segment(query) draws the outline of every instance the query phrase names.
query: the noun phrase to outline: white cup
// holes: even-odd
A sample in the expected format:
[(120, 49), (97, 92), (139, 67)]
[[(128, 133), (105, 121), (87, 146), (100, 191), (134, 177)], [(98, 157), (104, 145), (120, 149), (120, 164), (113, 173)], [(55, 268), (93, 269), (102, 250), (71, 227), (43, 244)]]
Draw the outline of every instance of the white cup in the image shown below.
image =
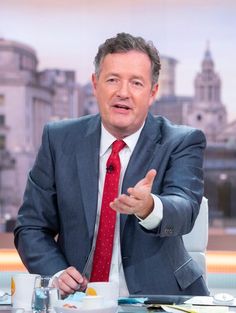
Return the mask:
[(104, 302), (104, 297), (97, 295), (99, 296), (86, 296), (82, 298), (82, 308), (85, 309), (98, 309), (103, 308)]
[(11, 295), (12, 302), (12, 306), (15, 308), (23, 308), (27, 311), (30, 311), (31, 309), (32, 296), (35, 284), (35, 280), (39, 275), (35, 274), (23, 273), (17, 273), (12, 276), (11, 281), (11, 291), (12, 297)]
[(117, 304), (117, 303), (119, 295), (118, 285), (116, 283), (112, 282), (90, 282), (89, 284), (88, 282), (87, 288), (93, 288), (98, 296), (102, 296), (104, 298), (104, 302), (105, 301), (113, 302), (116, 306)]

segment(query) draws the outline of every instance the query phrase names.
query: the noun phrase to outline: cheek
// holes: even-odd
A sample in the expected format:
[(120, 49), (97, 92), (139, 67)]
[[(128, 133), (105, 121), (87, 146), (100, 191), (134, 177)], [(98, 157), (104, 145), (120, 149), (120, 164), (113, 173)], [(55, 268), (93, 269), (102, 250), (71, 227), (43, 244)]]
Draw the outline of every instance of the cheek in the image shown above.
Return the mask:
[(140, 113), (144, 113), (144, 112), (148, 111), (152, 103), (152, 99), (146, 95), (138, 99), (138, 101), (136, 101), (137, 106), (138, 110)]
[(100, 89), (96, 96), (97, 100), (99, 101), (101, 105), (105, 105), (104, 106), (108, 104), (110, 100), (112, 95), (111, 94), (111, 93), (106, 90)]

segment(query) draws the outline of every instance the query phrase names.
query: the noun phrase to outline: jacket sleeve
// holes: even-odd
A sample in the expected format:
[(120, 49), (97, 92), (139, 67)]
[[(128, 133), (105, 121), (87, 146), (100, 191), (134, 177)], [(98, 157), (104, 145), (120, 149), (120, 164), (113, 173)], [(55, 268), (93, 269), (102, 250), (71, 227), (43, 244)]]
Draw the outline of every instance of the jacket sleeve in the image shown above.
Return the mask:
[(203, 173), (203, 156), (206, 143), (204, 134), (198, 130), (192, 130), (183, 137), (175, 147), (170, 155), (165, 171), (163, 179), (161, 192), (157, 195), (163, 203), (163, 218), (158, 229), (159, 236), (171, 236), (182, 235), (190, 232), (193, 227), (198, 214), (201, 201), (204, 192)]
[(59, 230), (59, 224), (57, 204), (57, 199), (54, 174), (54, 160), (50, 145), (49, 134), (49, 126), (46, 125), (43, 132), (42, 144), (40, 148), (34, 165), (28, 176), (27, 186), (24, 195), (23, 203), (19, 210), (16, 226), (14, 231), (16, 247), (24, 264), (30, 272), (41, 274), (46, 274), (51, 275), (69, 266), (68, 265), (55, 240)]

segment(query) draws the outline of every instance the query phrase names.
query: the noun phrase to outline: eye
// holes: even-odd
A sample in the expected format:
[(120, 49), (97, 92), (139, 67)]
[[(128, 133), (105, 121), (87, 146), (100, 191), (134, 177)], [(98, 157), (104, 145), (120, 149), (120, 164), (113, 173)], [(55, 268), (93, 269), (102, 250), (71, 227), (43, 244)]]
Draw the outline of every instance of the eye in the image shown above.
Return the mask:
[(110, 78), (109, 78), (105, 81), (112, 84), (117, 83), (118, 83), (118, 78), (112, 77)]
[(132, 83), (135, 87), (143, 87), (144, 86), (142, 82), (139, 80), (133, 80)]

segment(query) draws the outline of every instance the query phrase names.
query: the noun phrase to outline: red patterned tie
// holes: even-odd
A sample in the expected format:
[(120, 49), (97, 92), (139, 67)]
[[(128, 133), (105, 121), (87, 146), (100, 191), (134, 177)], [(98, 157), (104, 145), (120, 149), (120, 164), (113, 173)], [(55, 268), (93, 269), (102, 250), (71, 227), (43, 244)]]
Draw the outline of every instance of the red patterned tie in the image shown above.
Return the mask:
[(121, 169), (119, 154), (120, 150), (125, 146), (125, 142), (121, 140), (116, 140), (112, 145), (112, 151), (107, 161), (106, 166), (106, 174), (104, 186), (103, 190), (103, 194), (100, 219), (96, 244), (93, 261), (92, 271), (90, 281), (94, 282), (99, 281), (109, 281), (109, 275), (111, 262), (113, 246), (114, 233), (116, 221), (116, 212), (110, 208), (109, 204), (118, 196), (118, 192), (120, 172), (120, 167)]

